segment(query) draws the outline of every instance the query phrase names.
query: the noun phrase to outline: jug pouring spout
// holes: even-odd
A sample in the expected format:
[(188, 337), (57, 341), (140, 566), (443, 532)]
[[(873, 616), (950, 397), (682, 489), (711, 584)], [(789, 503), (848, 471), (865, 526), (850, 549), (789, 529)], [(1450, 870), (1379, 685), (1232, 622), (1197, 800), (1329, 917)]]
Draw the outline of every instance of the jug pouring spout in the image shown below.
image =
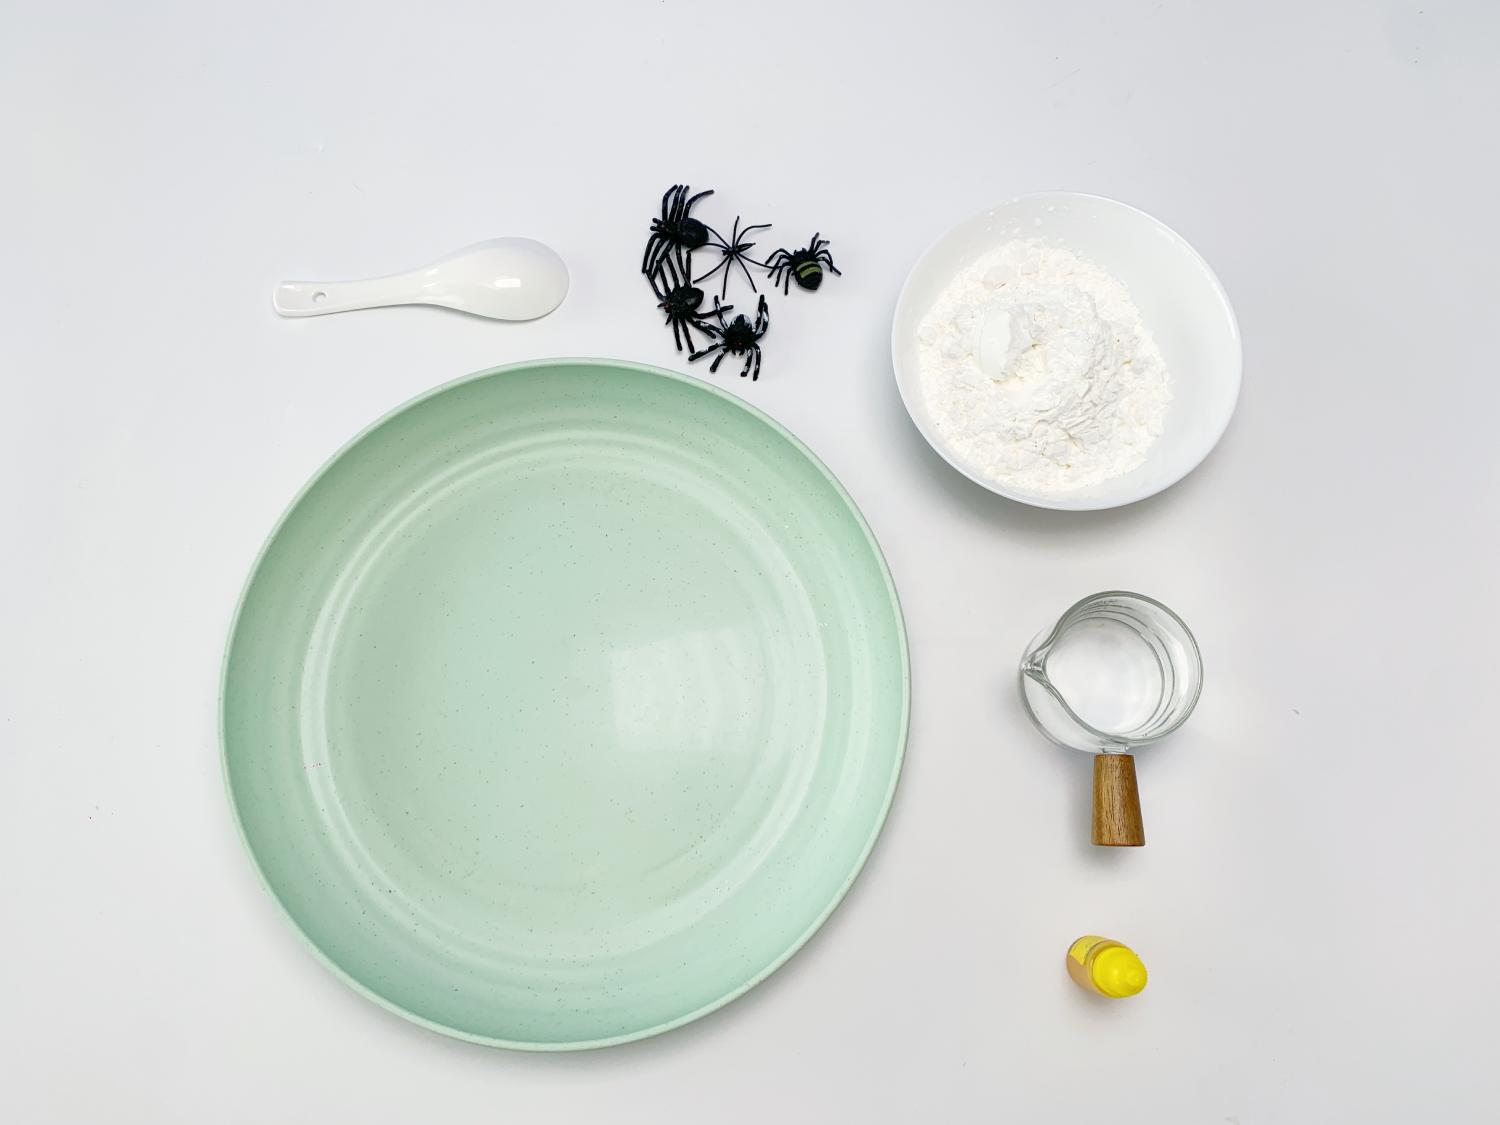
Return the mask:
[(1047, 659), (1056, 638), (1054, 632), (1036, 640), (1024, 655), (1020, 667), (1022, 675), (1035, 681), (1050, 690), (1056, 692), (1047, 675)]

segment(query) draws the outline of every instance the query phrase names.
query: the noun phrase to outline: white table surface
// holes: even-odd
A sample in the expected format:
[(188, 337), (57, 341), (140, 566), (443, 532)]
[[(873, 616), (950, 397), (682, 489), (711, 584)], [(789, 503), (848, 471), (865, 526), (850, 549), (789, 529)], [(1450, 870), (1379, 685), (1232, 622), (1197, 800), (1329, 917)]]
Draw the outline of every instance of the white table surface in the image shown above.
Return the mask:
[[(1493, 693), (1500, 508), (1496, 129), (1500, 20), (1492, 3), (848, 3), (471, 5), (97, 3), (6, 8), (0, 47), (0, 323), (0, 1072), (0, 1119), (9, 1122), (1142, 1122), (1494, 1121), (1500, 1110), (1495, 1013), (1500, 900), (1494, 812), (1500, 761), (1481, 701)], [(845, 272), (813, 297), (778, 302), (760, 383), (717, 377), (802, 436), (848, 486), (883, 543), (906, 609), (916, 682), (907, 766), (886, 832), (846, 904), (787, 968), (726, 1010), (659, 1039), (583, 1055), (539, 1057), (474, 1047), (410, 1026), (353, 994), (314, 961), (257, 884), (226, 809), (215, 737), (216, 678), (229, 615), (256, 549), (295, 490), (350, 434), (407, 397), (459, 374), (524, 357), (598, 353), (682, 368), (636, 269), (644, 224), (673, 180), (719, 188), (713, 213), (771, 219), (788, 240), (821, 229)], [(1106, 193), (1157, 214), (1197, 244), (1231, 291), (1246, 339), (1245, 389), (1228, 436), (1198, 473), (1150, 502), (1103, 514), (1028, 511), (965, 482), (925, 447), (901, 409), (889, 367), (887, 324), (904, 271), (949, 224), (1006, 196), (1047, 187)], [(1161, 596), (1191, 623), (1205, 648), (1208, 688), (1190, 726), (1140, 761), (1150, 845), (1128, 854), (1087, 845), (1088, 758), (1052, 749), (1027, 727), (1011, 676), (1022, 643), (1078, 595), (1117, 585)], [(572, 265), (573, 290), (557, 314), (524, 326), (410, 308), (294, 322), (272, 316), (269, 289), (281, 276), (364, 276), (503, 233), (548, 240)], [(1061, 971), (1066, 943), (1091, 930), (1130, 940), (1153, 971), (1142, 998), (1093, 1003)]]

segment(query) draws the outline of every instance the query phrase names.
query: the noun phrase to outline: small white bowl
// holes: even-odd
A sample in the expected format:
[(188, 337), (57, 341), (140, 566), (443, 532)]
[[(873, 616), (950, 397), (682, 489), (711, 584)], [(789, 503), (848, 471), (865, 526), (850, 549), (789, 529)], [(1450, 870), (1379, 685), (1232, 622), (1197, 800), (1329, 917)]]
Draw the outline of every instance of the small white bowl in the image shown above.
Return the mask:
[[(901, 396), (916, 426), (933, 448), (961, 473), (998, 494), (1033, 506), (1069, 510), (1094, 510), (1122, 506), (1146, 498), (1174, 484), (1200, 464), (1224, 433), (1236, 404), (1241, 379), (1242, 353), (1238, 324), (1224, 288), (1202, 257), (1177, 233), (1146, 213), (1114, 200), (1077, 193), (1039, 193), (1002, 203), (952, 228), (925, 252), (908, 276), (897, 303), (892, 332), (893, 363)], [(1052, 494), (1030, 493), (986, 480), (960, 458), (936, 431), (927, 412), (918, 365), (917, 329), (939, 294), (957, 272), (1000, 244), (1019, 237), (1065, 247), (1110, 272), (1124, 283), (1158, 345), (1171, 377), (1172, 398), (1161, 435), (1151, 448), (1144, 463), (1132, 472), (1087, 488)]]

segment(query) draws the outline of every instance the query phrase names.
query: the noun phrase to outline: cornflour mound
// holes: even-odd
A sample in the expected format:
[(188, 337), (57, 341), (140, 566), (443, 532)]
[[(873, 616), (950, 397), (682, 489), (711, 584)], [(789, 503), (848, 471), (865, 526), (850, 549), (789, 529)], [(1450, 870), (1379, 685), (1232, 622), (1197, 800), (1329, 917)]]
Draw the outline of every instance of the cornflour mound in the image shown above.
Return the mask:
[(1067, 492), (1120, 476), (1138, 467), (1162, 431), (1171, 394), (1170, 377), (1159, 351), (1124, 285), (1104, 270), (1067, 250), (1027, 239), (1004, 243), (957, 274), (944, 288), (919, 326), (919, 371), (926, 408), (934, 428), (972, 471), (995, 484), (1037, 494)]

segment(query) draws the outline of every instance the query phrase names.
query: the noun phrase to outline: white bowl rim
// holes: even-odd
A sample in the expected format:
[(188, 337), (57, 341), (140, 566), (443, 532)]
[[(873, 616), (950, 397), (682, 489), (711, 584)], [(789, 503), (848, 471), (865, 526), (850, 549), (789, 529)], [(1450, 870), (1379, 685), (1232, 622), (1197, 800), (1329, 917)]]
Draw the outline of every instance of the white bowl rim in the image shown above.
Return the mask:
[[(1040, 191), (1013, 196), (982, 209), (943, 229), (924, 249), (909, 270), (896, 300), (891, 333), (891, 360), (898, 391), (910, 419), (924, 439), (951, 467), (981, 487), (1019, 503), (1052, 510), (1087, 511), (1114, 509), (1139, 502), (1172, 487), (1200, 466), (1221, 440), (1236, 409), (1242, 384), (1243, 366), (1243, 345), (1238, 320), (1225, 288), (1208, 262), (1185, 237), (1154, 215), (1123, 201), (1092, 193), (1064, 191)], [(1098, 497), (1070, 499), (1067, 492), (1049, 496), (1018, 491), (981, 477), (960, 461), (937, 435), (931, 432), (909, 398), (901, 376), (897, 332), (901, 310), (906, 303), (917, 271), (933, 252), (955, 230), (1007, 206), (1035, 200), (1084, 200), (1103, 204), (1139, 215), (1162, 230), (1200, 264), (1226, 314), (1235, 354), (1232, 370), (1233, 396), (1216, 429), (1200, 456), (1176, 475), (1138, 493), (1117, 499)]]

